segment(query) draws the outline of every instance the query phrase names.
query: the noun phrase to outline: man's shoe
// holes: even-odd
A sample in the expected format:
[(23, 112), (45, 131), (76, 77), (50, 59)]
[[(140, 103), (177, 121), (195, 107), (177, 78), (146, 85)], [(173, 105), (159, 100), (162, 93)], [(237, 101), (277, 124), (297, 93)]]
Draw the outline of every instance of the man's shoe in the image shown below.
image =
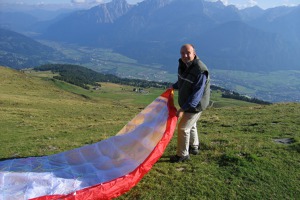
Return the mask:
[(180, 156), (175, 155), (175, 156), (170, 157), (170, 162), (174, 163), (179, 162), (184, 162), (190, 159), (190, 156), (189, 155), (180, 157)]
[(190, 145), (189, 149), (189, 153), (195, 155), (196, 155), (200, 152), (199, 151), (198, 147), (191, 147)]

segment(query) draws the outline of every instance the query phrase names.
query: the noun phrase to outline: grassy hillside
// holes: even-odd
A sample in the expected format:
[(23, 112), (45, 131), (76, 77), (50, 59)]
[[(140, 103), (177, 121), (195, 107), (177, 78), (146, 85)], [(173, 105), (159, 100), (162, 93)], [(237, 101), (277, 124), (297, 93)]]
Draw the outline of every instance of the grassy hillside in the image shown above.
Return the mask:
[[(72, 85), (57, 81), (53, 81), (46, 77), (42, 78), (32, 76), (6, 68), (0, 68), (0, 89), (1, 93), (0, 104), (1, 104), (0, 117), (1, 136), (0, 153), (1, 158), (24, 156), (33, 156), (44, 155), (58, 152), (80, 146), (88, 143), (92, 143), (116, 134), (144, 105), (138, 103), (138, 98), (133, 97), (135, 94), (131, 92), (131, 88), (104, 84), (101, 90), (95, 94)], [(120, 96), (121, 91), (124, 95)]]
[[(169, 156), (174, 155), (176, 147), (176, 132), (162, 157), (136, 187), (117, 199), (243, 199), (300, 199), (300, 111), (300, 103), (275, 104), (264, 106), (228, 99), (222, 99), (220, 93), (216, 92), (212, 95), (213, 107), (204, 112), (201, 119), (198, 123), (198, 128), (200, 133), (201, 149), (200, 155), (192, 156), (190, 162), (173, 164), (169, 163)], [(0, 67), (0, 159), (20, 157), (48, 155), (71, 149), (102, 140), (114, 135), (130, 120), (163, 91), (159, 89), (149, 88), (145, 94), (133, 92), (130, 86), (102, 83), (101, 90), (87, 90), (59, 81), (51, 79), (52, 73), (39, 72), (23, 73), (7, 68)], [(276, 143), (275, 139), (287, 139), (290, 144)]]

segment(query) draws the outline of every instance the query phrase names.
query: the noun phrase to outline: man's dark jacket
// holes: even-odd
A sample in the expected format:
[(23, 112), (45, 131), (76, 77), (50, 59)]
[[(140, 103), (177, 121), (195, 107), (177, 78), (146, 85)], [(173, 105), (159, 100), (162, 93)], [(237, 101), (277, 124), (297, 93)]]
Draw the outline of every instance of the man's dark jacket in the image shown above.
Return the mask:
[(184, 111), (194, 113), (200, 112), (206, 109), (209, 104), (210, 96), (210, 79), (209, 72), (205, 64), (196, 56), (188, 68), (185, 63), (180, 59), (179, 58), (178, 77), (178, 83), (177, 81), (178, 89), (178, 102), (181, 108), (187, 102), (193, 92), (193, 87), (194, 89), (195, 84), (199, 79), (201, 75), (205, 75), (206, 77), (206, 82), (204, 86), (204, 91), (201, 99), (199, 103), (195, 108), (191, 107), (187, 110)]

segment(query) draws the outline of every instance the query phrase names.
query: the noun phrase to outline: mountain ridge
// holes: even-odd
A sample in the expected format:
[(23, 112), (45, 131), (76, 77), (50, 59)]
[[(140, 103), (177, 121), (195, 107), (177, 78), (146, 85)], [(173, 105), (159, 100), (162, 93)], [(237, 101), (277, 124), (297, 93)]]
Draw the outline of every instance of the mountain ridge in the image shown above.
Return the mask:
[[(134, 5), (128, 4), (126, 0), (114, 0), (108, 3), (102, 3), (97, 6), (84, 10), (75, 11), (65, 16), (44, 23), (40, 22), (30, 25), (33, 32), (40, 31), (40, 35), (33, 35), (34, 39), (52, 40), (61, 42), (74, 43), (85, 46), (108, 48), (136, 60), (142, 64), (157, 64), (162, 65), (162, 69), (174, 73), (174, 64), (177, 59), (178, 49), (183, 43), (194, 43), (202, 59), (213, 69), (232, 69), (252, 71), (272, 71), (280, 69), (295, 70), (300, 68), (297, 58), (300, 53), (300, 22), (296, 20), (299, 16), (300, 6), (294, 7), (278, 7), (265, 10), (255, 7), (240, 10), (233, 6), (226, 6), (221, 2), (209, 2), (202, 0), (146, 0)], [(244, 26), (231, 26), (235, 22), (240, 22)], [(224, 53), (224, 49), (230, 49), (229, 53)], [(246, 34), (241, 35), (241, 31)]]
[[(31, 32), (37, 31), (48, 30), (47, 34), (52, 34), (53, 39), (41, 36), (32, 33), (31, 37), (58, 50), (58, 53), (43, 54), (42, 51), (29, 51), (19, 54), (2, 50), (0, 54), (1, 58), (1, 64), (15, 68), (25, 68), (47, 63), (65, 63), (82, 65), (100, 72), (112, 74), (122, 77), (135, 78), (148, 80), (171, 81), (176, 78), (179, 50), (180, 46), (184, 43), (191, 43), (195, 45), (198, 56), (203, 60), (218, 80), (214, 79), (213, 81), (234, 90), (239, 87), (238, 92), (252, 96), (272, 102), (283, 101), (299, 101), (299, 78), (292, 75), (293, 71), (299, 71), (300, 35), (299, 6), (293, 7), (280, 7), (264, 10), (256, 7), (240, 10), (233, 6), (226, 6), (221, 2), (213, 2), (190, 0), (147, 0), (135, 5), (130, 5), (124, 0), (114, 0), (113, 2), (102, 4), (92, 8), (61, 15), (55, 19), (46, 21), (40, 21), (32, 27)], [(239, 74), (239, 71), (246, 71), (249, 76), (226, 79), (228, 73)], [(11, 40), (16, 53), (22, 42)], [(286, 81), (276, 80), (282, 72), (290, 77), (285, 77)], [(118, 5), (121, 11), (119, 15), (114, 14), (114, 9), (112, 5)], [(249, 85), (246, 77), (261, 78)], [(74, 16), (86, 16), (74, 21)], [(278, 88), (284, 89), (283, 93)], [(31, 30), (26, 28), (25, 32)]]
[(19, 69), (30, 67), (54, 60), (55, 60), (59, 57), (64, 57), (61, 53), (50, 47), (42, 44), (33, 39), (30, 38), (16, 32), (0, 28), (0, 64), (6, 66), (14, 68)]
[[(298, 12), (297, 8), (279, 8), (269, 9), (262, 13), (262, 10), (247, 9), (247, 15), (233, 6), (226, 6), (219, 3), (191, 0), (186, 1), (176, 0), (146, 0), (136, 5), (127, 8), (126, 0), (115, 0), (106, 4), (101, 4), (103, 8), (113, 4), (121, 14), (115, 18), (110, 18), (106, 16), (113, 16), (114, 9), (106, 9), (112, 15), (93, 17), (86, 21), (82, 16), (81, 21), (74, 17), (65, 18), (49, 27), (47, 31), (41, 35), (42, 39), (64, 41), (83, 45), (98, 46), (106, 48), (111, 48), (142, 63), (159, 63), (163, 64), (163, 70), (172, 71), (170, 59), (177, 59), (177, 55), (174, 50), (168, 51), (176, 46), (178, 47), (184, 43), (194, 43), (197, 48), (201, 50), (202, 56), (206, 61), (207, 64), (212, 66), (217, 69), (239, 68), (240, 65), (242, 70), (254, 71), (258, 70), (267, 71), (277, 70), (283, 67), (287, 69), (299, 69), (299, 64), (297, 58), (300, 52), (300, 36), (298, 36), (299, 31), (297, 28), (298, 22), (294, 19)], [(243, 23), (243, 28), (249, 32), (241, 37), (238, 29), (234, 29), (230, 34), (230, 42), (235, 43), (241, 43), (239, 48), (244, 50), (231, 49), (230, 53), (237, 54), (233, 59), (227, 55), (223, 55), (220, 44), (215, 42), (216, 38), (211, 37), (211, 32), (218, 29), (217, 39), (224, 41), (228, 41), (228, 35), (222, 33), (223, 30), (234, 28), (228, 23), (236, 21)], [(88, 10), (80, 11), (85, 13), (84, 15), (92, 14), (96, 6)], [(249, 57), (258, 58), (256, 63), (251, 59), (242, 57), (246, 53)], [(280, 27), (279, 24), (285, 24), (286, 29), (271, 28), (273, 27)], [(207, 52), (206, 50), (210, 45), (214, 48), (212, 52)], [(211, 53), (216, 51), (218, 56), (217, 58)], [(207, 44), (202, 46), (202, 42)], [(143, 56), (141, 52), (148, 56)], [(256, 36), (257, 42), (254, 41)]]

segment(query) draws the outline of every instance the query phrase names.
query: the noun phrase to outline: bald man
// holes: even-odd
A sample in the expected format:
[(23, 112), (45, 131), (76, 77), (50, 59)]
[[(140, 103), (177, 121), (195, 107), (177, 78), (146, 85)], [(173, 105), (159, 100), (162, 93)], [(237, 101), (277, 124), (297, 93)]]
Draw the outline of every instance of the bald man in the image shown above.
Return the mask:
[(199, 152), (199, 140), (197, 128), (197, 122), (200, 118), (201, 114), (207, 107), (209, 103), (210, 97), (210, 79), (209, 72), (206, 66), (199, 58), (196, 54), (195, 47), (191, 44), (184, 44), (180, 50), (181, 58), (179, 59), (178, 74), (178, 81), (171, 86), (178, 91), (178, 102), (180, 107), (177, 112), (177, 116), (179, 120), (178, 129), (177, 150), (176, 154), (170, 158), (170, 161), (174, 163), (177, 162), (183, 162), (189, 160), (190, 158), (189, 154), (197, 155)]

